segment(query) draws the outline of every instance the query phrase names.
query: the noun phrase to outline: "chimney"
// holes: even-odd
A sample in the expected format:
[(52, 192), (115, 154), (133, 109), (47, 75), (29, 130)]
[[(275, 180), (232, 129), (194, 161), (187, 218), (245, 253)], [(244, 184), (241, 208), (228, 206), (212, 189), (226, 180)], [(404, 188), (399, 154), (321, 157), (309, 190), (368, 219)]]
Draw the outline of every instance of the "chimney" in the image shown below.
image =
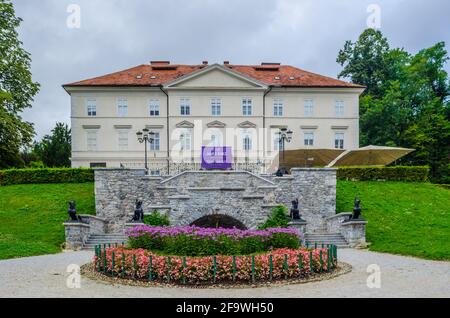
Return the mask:
[(170, 61), (150, 61), (150, 64), (153, 65), (170, 65)]
[(208, 61), (204, 60), (206, 61), (202, 61), (203, 66), (204, 65), (208, 65)]
[(224, 61), (223, 63), (224, 65), (228, 65), (231, 63), (228, 61)]

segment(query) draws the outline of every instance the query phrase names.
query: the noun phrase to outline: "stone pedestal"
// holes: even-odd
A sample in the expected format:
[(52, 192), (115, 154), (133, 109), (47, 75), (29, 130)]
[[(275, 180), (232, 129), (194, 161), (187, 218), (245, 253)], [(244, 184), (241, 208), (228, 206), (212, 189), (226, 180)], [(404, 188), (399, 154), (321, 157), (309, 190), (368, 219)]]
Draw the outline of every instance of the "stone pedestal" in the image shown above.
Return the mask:
[(77, 222), (65, 222), (63, 224), (65, 228), (66, 245), (66, 249), (71, 250), (77, 250), (81, 249), (87, 240), (90, 234), (90, 225), (85, 223)]
[(368, 221), (360, 219), (362, 220), (352, 220), (341, 223), (341, 232), (344, 237), (350, 246), (351, 247), (366, 247), (365, 232), (365, 228)]

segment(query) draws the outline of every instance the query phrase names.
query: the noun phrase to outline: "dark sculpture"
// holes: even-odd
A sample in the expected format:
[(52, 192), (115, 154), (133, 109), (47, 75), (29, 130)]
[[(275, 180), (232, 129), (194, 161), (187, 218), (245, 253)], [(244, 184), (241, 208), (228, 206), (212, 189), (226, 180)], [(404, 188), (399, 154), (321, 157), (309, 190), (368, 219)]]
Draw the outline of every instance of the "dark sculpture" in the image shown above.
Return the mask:
[(137, 222), (142, 223), (144, 218), (144, 214), (142, 206), (143, 202), (139, 200), (136, 200), (136, 206), (134, 211), (134, 215), (132, 221), (133, 222)]
[(358, 220), (362, 219), (360, 217), (362, 209), (361, 210), (360, 203), (360, 199), (359, 201), (358, 197), (355, 197), (354, 203), (354, 207), (352, 217), (351, 215), (351, 220)]
[(76, 215), (76, 205), (75, 201), (72, 201), (68, 202), (69, 206), (68, 213), (71, 221), (77, 222), (81, 222), (82, 220), (80, 216)]
[(291, 219), (299, 221), (304, 221), (301, 217), (299, 209), (299, 202), (298, 198), (293, 201), (292, 202), (292, 207), (290, 211), (290, 215)]
[(280, 169), (279, 167), (275, 174), (278, 177), (283, 177), (285, 175), (289, 174), (289, 172), (286, 168), (282, 167)]

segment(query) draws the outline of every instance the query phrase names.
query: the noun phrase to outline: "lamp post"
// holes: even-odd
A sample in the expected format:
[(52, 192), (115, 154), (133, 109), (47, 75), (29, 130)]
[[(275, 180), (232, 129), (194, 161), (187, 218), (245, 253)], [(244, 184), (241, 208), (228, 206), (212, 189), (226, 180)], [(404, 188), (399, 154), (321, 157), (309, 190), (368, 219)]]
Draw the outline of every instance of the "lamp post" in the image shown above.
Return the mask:
[(154, 140), (155, 133), (150, 131), (146, 128), (145, 128), (141, 131), (139, 131), (136, 133), (139, 143), (144, 143), (145, 147), (145, 173), (148, 174), (148, 168), (147, 149), (147, 143), (153, 144)]
[(288, 130), (287, 128), (280, 128), (280, 130), (278, 133), (279, 138), (279, 142), (280, 148), (282, 149), (282, 153), (283, 163), (285, 159), (285, 144), (286, 142), (290, 143), (291, 142), (293, 133), (292, 130)]

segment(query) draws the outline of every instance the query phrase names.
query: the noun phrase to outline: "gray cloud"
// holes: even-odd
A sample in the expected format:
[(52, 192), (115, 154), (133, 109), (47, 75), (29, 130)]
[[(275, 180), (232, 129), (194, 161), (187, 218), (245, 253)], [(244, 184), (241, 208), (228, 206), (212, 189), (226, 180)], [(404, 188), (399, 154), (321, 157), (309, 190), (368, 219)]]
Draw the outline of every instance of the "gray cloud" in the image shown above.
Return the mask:
[[(214, 62), (229, 60), (233, 63), (258, 63), (262, 61), (277, 61), (315, 72), (335, 77), (340, 69), (335, 60), (338, 52), (346, 40), (354, 40), (366, 28), (367, 6), (373, 3), (380, 4), (383, 30), (393, 47), (403, 47), (412, 53), (441, 41), (450, 42), (449, 23), (450, 2), (446, 0), (421, 1), (417, 0), (351, 0), (333, 1), (321, 0), (287, 1), (251, 0), (180, 0), (158, 1), (130, 0), (40, 0), (15, 0), (16, 14), (24, 19), (19, 32), (25, 47), (32, 55), (33, 61), (32, 68), (34, 79), (42, 84), (41, 91), (35, 100), (33, 108), (25, 111), (23, 118), (34, 123), (39, 138), (48, 133), (57, 121), (70, 122), (70, 98), (60, 86), (65, 83), (96, 76), (148, 62), (152, 59), (166, 59), (179, 63), (199, 63), (204, 59)], [(81, 6), (81, 29), (70, 29), (66, 27), (67, 6), (73, 3)]]

